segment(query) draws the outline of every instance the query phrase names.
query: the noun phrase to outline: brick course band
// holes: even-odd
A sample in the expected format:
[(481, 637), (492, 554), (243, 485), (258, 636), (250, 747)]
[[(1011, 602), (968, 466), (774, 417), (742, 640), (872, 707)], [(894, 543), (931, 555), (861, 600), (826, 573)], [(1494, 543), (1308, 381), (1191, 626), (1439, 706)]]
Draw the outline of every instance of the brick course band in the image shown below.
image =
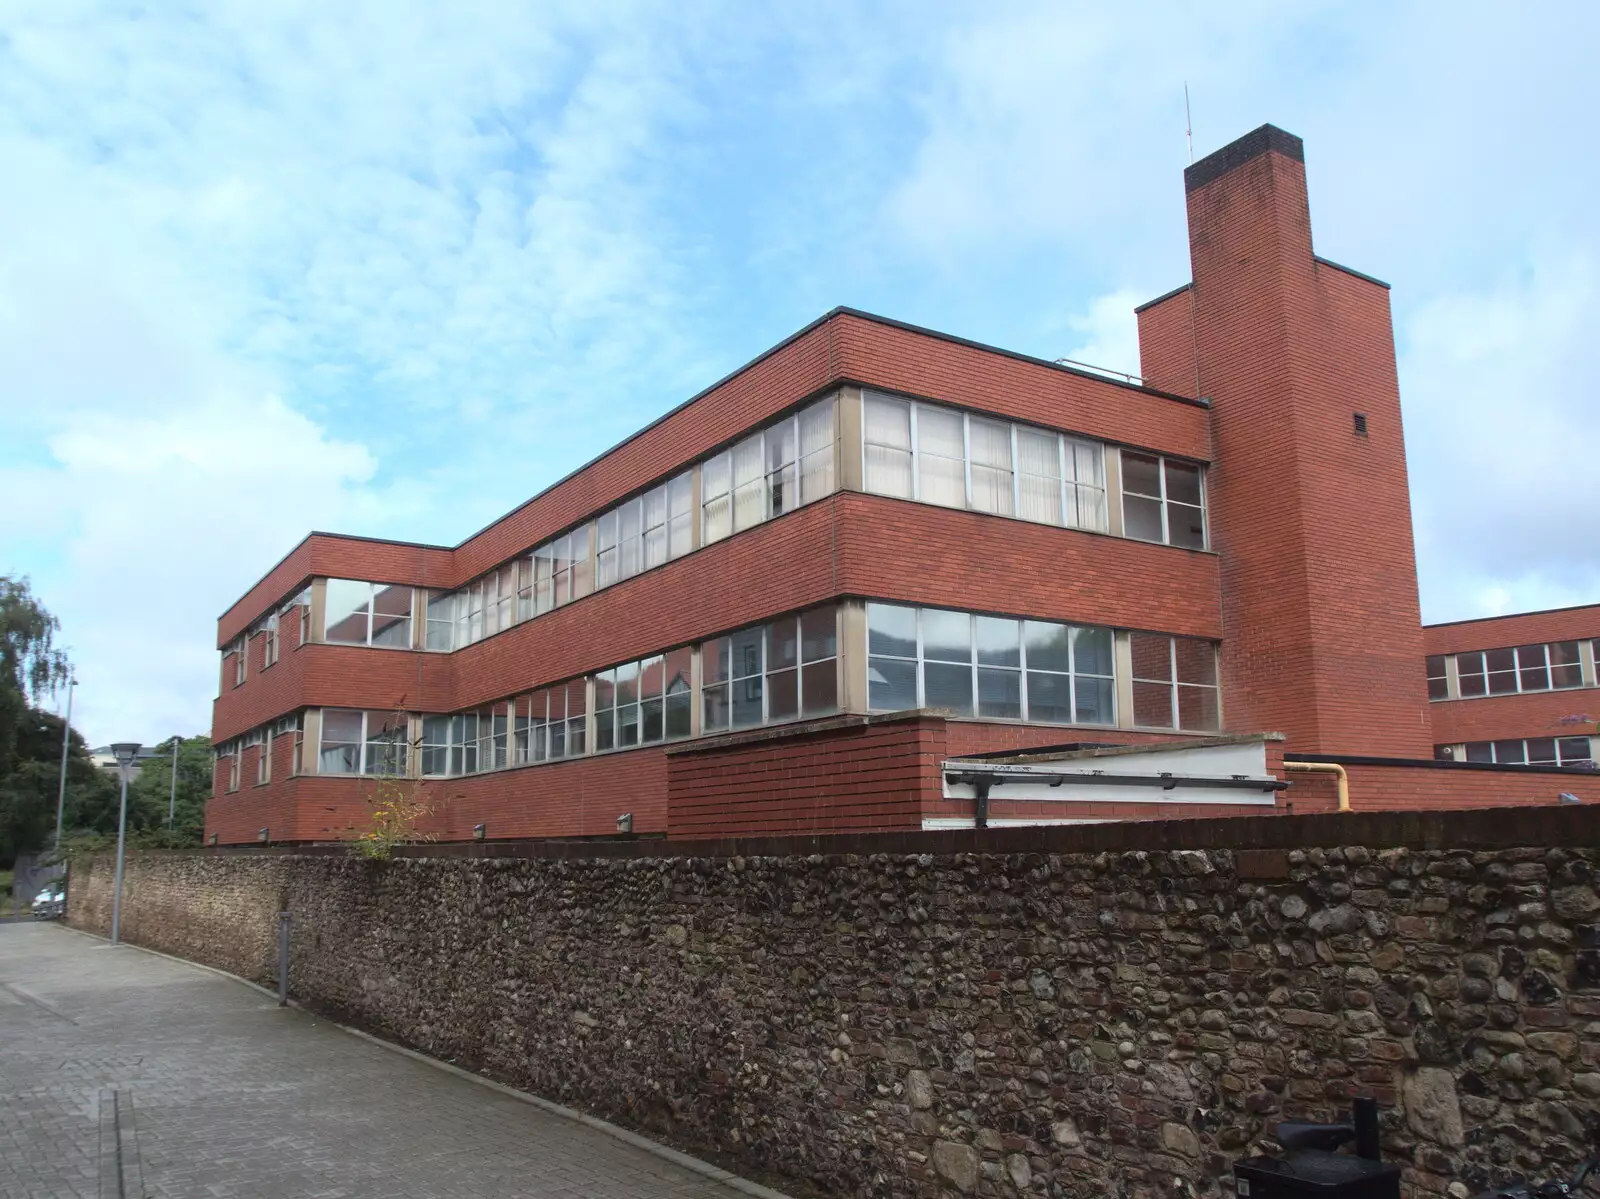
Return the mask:
[[(134, 855), (122, 919), (127, 939), (259, 980), (273, 976), (276, 911), (295, 913), (290, 989), (306, 1005), (572, 1106), (829, 1191), (864, 1195), (1169, 1193), (1175, 1178), (1194, 1195), (1218, 1196), (1232, 1160), (1250, 1153), (1282, 1117), (1333, 1118), (1357, 1091), (1380, 1098), (1385, 1154), (1403, 1164), (1410, 1193), (1436, 1195), (1570, 1164), (1600, 1128), (1600, 898), (1594, 887), (1600, 829), (1594, 808), (1294, 817), (885, 837), (799, 838), (761, 842), (564, 844), (506, 857), (512, 846), (479, 847), (483, 856), (420, 855), (372, 865), (341, 854), (219, 852)], [(108, 922), (111, 863), (103, 857), (78, 863), (71, 882), (71, 923), (98, 930)]]

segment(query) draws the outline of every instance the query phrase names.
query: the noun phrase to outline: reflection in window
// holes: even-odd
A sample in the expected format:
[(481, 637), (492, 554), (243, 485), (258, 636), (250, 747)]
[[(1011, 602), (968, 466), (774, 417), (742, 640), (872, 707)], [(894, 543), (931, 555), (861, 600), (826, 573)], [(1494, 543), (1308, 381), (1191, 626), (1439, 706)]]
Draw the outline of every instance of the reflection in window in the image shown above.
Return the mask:
[(1130, 635), (1133, 680), (1134, 722), (1137, 727), (1180, 729), (1190, 731), (1216, 731), (1220, 726), (1215, 647), (1211, 642), (1199, 639), (1135, 632)]
[(869, 705), (872, 710), (890, 711), (924, 707), (957, 715), (1056, 723), (1115, 724), (1112, 630), (1106, 628), (1078, 626), (933, 609), (873, 603), (868, 604)]
[(411, 645), (413, 591), (412, 587), (339, 579), (328, 579), (325, 584), (323, 635), (325, 641), (339, 644), (376, 645), (406, 648)]
[(1578, 641), (1566, 641), (1461, 653), (1456, 656), (1460, 694), (1464, 698), (1532, 692), (1579, 687), (1582, 683)]
[(685, 647), (599, 672), (594, 678), (597, 751), (653, 743), (689, 736), (692, 695), (692, 649)]
[(1124, 521), (1124, 533), (1131, 538), (1197, 549), (1206, 548), (1206, 539), (1202, 473), (1198, 465), (1164, 457), (1124, 450), (1121, 455)]
[(709, 641), (702, 646), (702, 730), (710, 732), (831, 714), (838, 709), (837, 662), (837, 612), (831, 605)]
[(709, 544), (831, 493), (834, 488), (835, 399), (831, 396), (743, 439), (728, 450), (705, 461), (701, 468), (701, 516), (702, 544)]
[[(1589, 736), (1570, 737), (1550, 737), (1473, 742), (1465, 743), (1463, 761), (1509, 765), (1550, 765), (1595, 769)], [(1436, 746), (1436, 756), (1452, 757), (1450, 746)]]
[(324, 709), (321, 718), (318, 752), (318, 772), (328, 774), (360, 774), (405, 776), (409, 769), (408, 717), (404, 713), (337, 709)]
[(1449, 694), (1446, 655), (1429, 655), (1426, 660), (1426, 666), (1429, 700), (1449, 699)]

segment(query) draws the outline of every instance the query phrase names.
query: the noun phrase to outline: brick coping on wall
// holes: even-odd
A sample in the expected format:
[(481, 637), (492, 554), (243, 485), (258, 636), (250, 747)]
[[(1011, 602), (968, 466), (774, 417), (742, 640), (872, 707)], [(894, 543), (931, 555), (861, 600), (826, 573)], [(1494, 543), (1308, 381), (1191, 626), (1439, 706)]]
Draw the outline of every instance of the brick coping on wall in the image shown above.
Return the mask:
[[(1091, 825), (724, 838), (715, 840), (668, 840), (657, 838), (522, 841), (444, 842), (396, 847), (397, 858), (709, 858), (873, 855), (1046, 854), (1191, 850), (1281, 851), (1302, 848), (1362, 845), (1398, 848), (1486, 850), (1538, 845), (1600, 848), (1600, 806), (1581, 804), (1447, 810), (1389, 810), (1108, 823)], [(347, 843), (292, 846), (227, 846), (143, 852), (152, 854), (345, 856), (352, 852)]]

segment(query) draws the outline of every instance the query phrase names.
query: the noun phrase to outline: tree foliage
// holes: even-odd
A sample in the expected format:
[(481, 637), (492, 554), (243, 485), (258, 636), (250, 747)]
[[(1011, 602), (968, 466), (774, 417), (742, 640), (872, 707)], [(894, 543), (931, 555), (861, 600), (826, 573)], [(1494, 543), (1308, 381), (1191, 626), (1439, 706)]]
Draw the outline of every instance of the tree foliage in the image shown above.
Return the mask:
[(69, 668), (66, 656), (55, 644), (59, 623), (32, 594), (28, 579), (0, 574), (0, 780), (7, 775), (18, 749), (18, 740), (32, 705), (68, 681)]
[[(0, 770), (0, 867), (9, 866), (18, 854), (46, 848), (53, 840), (59, 791), (63, 721), (58, 715), (28, 706), (15, 729), (14, 747), (8, 765)], [(82, 737), (75, 732), (70, 735), (64, 825), (69, 830), (83, 825), (86, 813), (102, 813), (109, 807), (112, 814), (111, 832), (115, 831), (117, 781), (93, 763)]]

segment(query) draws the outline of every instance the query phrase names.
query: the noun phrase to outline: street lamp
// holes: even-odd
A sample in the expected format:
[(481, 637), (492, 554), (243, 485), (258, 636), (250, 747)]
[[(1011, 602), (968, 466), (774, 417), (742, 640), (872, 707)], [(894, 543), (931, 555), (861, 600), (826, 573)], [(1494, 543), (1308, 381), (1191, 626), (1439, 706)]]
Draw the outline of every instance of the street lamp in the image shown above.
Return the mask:
[(124, 743), (112, 743), (111, 749), (118, 766), (121, 783), (121, 792), (111, 934), (111, 941), (114, 945), (120, 941), (120, 914), (124, 869), (128, 782), (131, 768), (141, 747), (139, 743)]
[(67, 780), (68, 754), (70, 743), (72, 700), (76, 682), (75, 677), (69, 675), (68, 692), (63, 730), (63, 738), (58, 795), (58, 805), (54, 845), (54, 855), (59, 863), (63, 825), (64, 803)]
[(175, 817), (175, 801), (178, 770), (178, 753), (181, 737), (174, 735), (173, 740), (172, 752), (171, 789), (169, 799), (169, 812), (167, 826), (170, 831), (173, 826)]

